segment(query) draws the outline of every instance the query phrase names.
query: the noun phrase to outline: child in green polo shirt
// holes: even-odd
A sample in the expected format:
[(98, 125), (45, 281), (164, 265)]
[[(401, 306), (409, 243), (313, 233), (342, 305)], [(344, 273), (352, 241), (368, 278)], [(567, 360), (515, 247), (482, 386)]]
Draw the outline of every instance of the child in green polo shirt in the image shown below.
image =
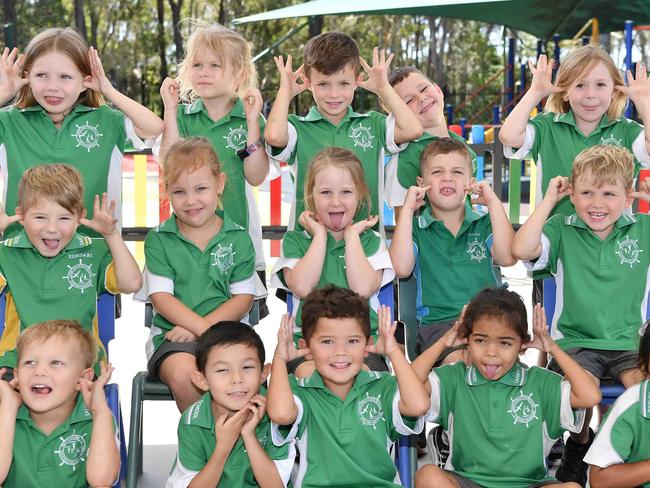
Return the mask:
[[(292, 291), (292, 311), (296, 318), (295, 341), (301, 340), (302, 301), (313, 289), (331, 284), (351, 289), (367, 299), (370, 306), (371, 336), (377, 337), (377, 311), (379, 307), (378, 293), (382, 286), (391, 282), (395, 276), (384, 238), (371, 228), (377, 223), (377, 217), (369, 215), (371, 208), (369, 192), (360, 161), (354, 153), (348, 149), (333, 147), (320, 151), (310, 164), (305, 183), (306, 209), (299, 218), (304, 230), (289, 231), (283, 236), (281, 256), (274, 267), (271, 281), (272, 285)], [(308, 376), (313, 372), (313, 361), (304, 362), (300, 359), (289, 364), (289, 371), (301, 377)], [(371, 370), (383, 371), (388, 370), (383, 358), (373, 354), (366, 358), (366, 364)], [(367, 218), (355, 221), (361, 212), (366, 212)]]
[[(170, 146), (181, 138), (204, 137), (210, 141), (219, 158), (226, 182), (222, 197), (223, 207), (234, 221), (249, 231), (256, 249), (256, 270), (265, 272), (265, 265), (260, 218), (252, 187), (256, 187), (263, 183), (269, 171), (269, 161), (263, 146), (262, 133), (265, 121), (261, 113), (263, 101), (260, 91), (256, 87), (256, 69), (252, 61), (251, 46), (240, 34), (219, 24), (196, 21), (192, 21), (193, 29), (187, 40), (185, 57), (179, 66), (177, 79), (168, 78), (163, 81), (160, 91), (164, 107), (165, 126), (159, 148), (154, 147), (154, 154), (159, 153), (159, 161), (163, 160)], [(179, 96), (188, 103), (179, 104)]]
[[(429, 143), (438, 138), (445, 138), (450, 137), (465, 142), (463, 138), (452, 131), (448, 131), (444, 111), (444, 100), (441, 88), (415, 67), (400, 67), (392, 70), (388, 75), (389, 83), (411, 111), (418, 117), (424, 129), (424, 133), (419, 139), (409, 142), (407, 146), (398, 153), (393, 154), (385, 169), (386, 179), (385, 198), (388, 205), (394, 208), (396, 222), (407, 194), (408, 188), (417, 184), (417, 178), (420, 174), (420, 157), (422, 152)], [(476, 172), (477, 163), (474, 151), (468, 146), (472, 161), (472, 175)]]
[[(412, 369), (394, 338), (396, 322), (392, 322), (390, 309), (383, 306), (379, 313), (380, 331), (379, 345), (370, 345), (370, 325), (367, 301), (351, 290), (330, 286), (314, 290), (307, 298), (303, 310), (303, 332), (307, 347), (296, 351), (292, 337), (292, 319), (285, 315), (280, 326), (267, 399), (267, 412), (272, 421), (272, 439), (277, 446), (296, 440), (300, 454), (300, 464), (295, 485), (304, 488), (330, 486), (339, 488), (380, 487), (397, 488), (395, 464), (389, 452), (400, 434), (415, 434), (423, 428), (421, 415), (428, 409), (429, 403), (424, 385)], [(362, 370), (363, 358), (369, 351), (380, 352), (389, 356), (395, 376), (388, 373)], [(287, 362), (307, 354), (313, 358), (317, 370), (310, 376), (299, 380), (287, 373)]]
[[(16, 342), (20, 332), (36, 323), (55, 318), (75, 320), (92, 333), (99, 347), (99, 360), (106, 355), (99, 339), (97, 312), (97, 297), (105, 291), (113, 294), (133, 292), (140, 288), (142, 281), (138, 266), (123, 240), (114, 215), (115, 201), (108, 203), (107, 194), (95, 195), (92, 220), (85, 219), (84, 186), (81, 175), (71, 166), (63, 164), (49, 164), (30, 167), (24, 174), (18, 187), (18, 205), (15, 216), (8, 217), (4, 212), (0, 212), (0, 231), (13, 221), (18, 221), (23, 229), (15, 236), (0, 242), (0, 290), (4, 290), (6, 302), (3, 333), (0, 339), (0, 366), (14, 368), (16, 359)], [(91, 238), (77, 233), (81, 224), (104, 238)]]
[[(117, 214), (121, 216), (121, 166), (126, 143), (129, 139), (136, 149), (145, 149), (146, 145), (142, 139), (155, 137), (163, 131), (163, 121), (148, 109), (116, 90), (107, 77), (96, 49), (89, 46), (80, 32), (73, 28), (50, 28), (39, 33), (28, 44), (23, 55), (17, 56), (18, 50), (5, 48), (0, 66), (0, 107), (14, 99), (14, 104), (6, 110), (0, 111), (0, 166), (5, 179), (2, 205), (11, 215), (17, 204), (17, 187), (24, 171), (35, 165), (64, 162), (74, 167), (82, 174), (86, 189), (84, 204), (90, 219), (93, 215), (93, 197), (107, 192), (110, 200), (116, 201)], [(20, 227), (14, 224), (5, 233), (5, 238), (19, 231)], [(83, 227), (79, 231), (94, 237), (100, 237), (94, 230)], [(106, 101), (110, 102), (115, 108), (110, 108)]]
[[(431, 407), (426, 421), (439, 422), (449, 435), (450, 454), (443, 468), (429, 463), (416, 473), (416, 488), (527, 488), (551, 485), (578, 488), (576, 483), (560, 483), (548, 474), (545, 458), (554, 442), (565, 430), (579, 431), (583, 424), (584, 410), (600, 402), (601, 395), (597, 382), (555, 343), (548, 333), (543, 309), (538, 304), (533, 311), (533, 341), (529, 340), (526, 308), (520, 296), (508, 289), (483, 289), (470, 302), (455, 326), (414, 361), (413, 368), (422, 380), (431, 384)], [(551, 354), (564, 370), (565, 377), (536, 366), (528, 367), (519, 361), (519, 354), (526, 348), (535, 348)], [(442, 352), (460, 341), (467, 342), (468, 364), (460, 362), (431, 370)]]
[(207, 330), (199, 339), (196, 350), (196, 369), (192, 376), (192, 381), (198, 388), (206, 393), (183, 413), (178, 426), (178, 453), (174, 467), (166, 484), (166, 488), (185, 488), (190, 484), (195, 485), (229, 488), (263, 487), (286, 487), (294, 462), (295, 452), (292, 444), (276, 448), (271, 439), (271, 424), (265, 413), (266, 399), (259, 392), (270, 371), (271, 365), (265, 363), (265, 352), (262, 340), (252, 327), (239, 322), (220, 322)]
[[(78, 488), (90, 486), (112, 486), (117, 480), (120, 468), (119, 443), (115, 421), (106, 400), (104, 387), (110, 379), (113, 367), (102, 363), (101, 374), (93, 383), (93, 367), (97, 348), (91, 334), (74, 321), (52, 320), (36, 324), (21, 333), (18, 343), (18, 365), (14, 372), (16, 376), (10, 382), (0, 381), (0, 484), (5, 488), (40, 488), (47, 486)], [(0, 377), (5, 370), (0, 369)]]
[(650, 487), (650, 474), (648, 470), (650, 453), (650, 320), (644, 324), (644, 333), (640, 340), (638, 365), (645, 377), (644, 381), (627, 389), (616, 401), (601, 424), (592, 445), (583, 460), (591, 466), (589, 479), (591, 488), (604, 488), (615, 486), (622, 488)]
[(202, 137), (178, 141), (169, 148), (164, 159), (164, 182), (173, 210), (172, 216), (150, 231), (144, 241), (145, 265), (143, 288), (135, 295), (136, 300), (152, 302), (154, 310), (153, 322), (146, 350), (150, 375), (168, 385), (181, 413), (202, 396), (190, 380), (195, 367), (194, 353), (197, 339), (213, 324), (225, 320), (239, 320), (246, 317), (251, 307), (256, 289), (255, 253), (251, 239), (245, 228), (231, 219), (228, 211), (220, 211), (226, 177), (211, 143)]
[[(420, 174), (417, 178), (418, 185), (410, 188), (400, 214), (389, 251), (397, 277), (407, 277), (414, 271), (418, 288), (417, 318), (419, 322), (417, 348), (421, 352), (437, 341), (457, 320), (464, 305), (483, 287), (499, 285), (501, 276), (495, 276), (494, 265), (511, 267), (516, 261), (511, 254), (511, 245), (514, 233), (499, 199), (486, 181), (476, 182), (472, 176), (472, 164), (469, 151), (465, 143), (451, 138), (440, 138), (432, 141), (422, 152), (420, 162)], [(488, 214), (474, 212), (466, 198), (468, 194), (479, 195), (474, 203), (487, 205)], [(462, 351), (448, 350), (440, 360), (444, 362), (454, 362), (462, 358)]]
[[(598, 45), (586, 45), (574, 50), (562, 60), (554, 83), (552, 83), (553, 61), (549, 62), (544, 54), (540, 56), (536, 67), (529, 61), (529, 66), (533, 77), (530, 87), (505, 120), (499, 134), (506, 157), (517, 159), (533, 159), (537, 165), (539, 186), (536, 191), (536, 202), (540, 203), (552, 178), (559, 176), (570, 177), (573, 162), (579, 151), (597, 144), (607, 144), (630, 149), (636, 159), (635, 176), (639, 170), (639, 163), (650, 168), (650, 129), (644, 129), (650, 122), (650, 82), (642, 63), (637, 64), (636, 78), (629, 71), (627, 88), (620, 72), (607, 52)], [(561, 198), (551, 214), (571, 215), (574, 210), (569, 198)], [(627, 103), (627, 96), (634, 104), (644, 126), (624, 117), (623, 113)], [(547, 96), (545, 112), (529, 120), (530, 112)]]
[[(393, 54), (386, 57), (385, 51), (374, 48), (372, 67), (360, 56), (357, 44), (349, 35), (338, 32), (327, 32), (314, 37), (307, 42), (303, 50), (304, 64), (294, 72), (292, 68), (292, 58), (288, 55), (286, 64), (281, 56), (273, 58), (280, 73), (280, 86), (266, 125), (264, 133), (267, 144), (282, 152), (278, 154), (268, 153), (276, 162), (283, 161), (289, 163), (295, 190), (289, 224), (290, 230), (299, 225), (298, 218), (304, 209), (304, 183), (308, 167), (316, 153), (326, 147), (337, 146), (352, 150), (361, 161), (374, 209), (380, 209), (383, 198), (384, 155), (386, 148), (391, 154), (399, 151), (398, 144), (414, 140), (422, 134), (422, 125), (388, 83), (387, 74)], [(351, 106), (357, 86), (377, 94), (392, 115), (387, 116), (374, 111), (361, 115), (353, 111)], [(311, 91), (315, 104), (306, 116), (288, 115), (291, 100), (306, 89)], [(361, 72), (362, 66), (369, 78), (364, 81)], [(363, 219), (368, 214), (361, 214), (358, 218)]]
[[(598, 145), (581, 151), (573, 164), (571, 181), (559, 175), (550, 181), (545, 198), (516, 234), (513, 244), (513, 254), (524, 261), (529, 270), (549, 269), (556, 281), (557, 287), (551, 334), (562, 348), (599, 381), (623, 383), (627, 387), (640, 382), (643, 377), (637, 366), (639, 327), (645, 319), (650, 268), (650, 251), (646, 248), (650, 238), (650, 216), (641, 214), (630, 215), (625, 212), (635, 196), (645, 196), (642, 192), (633, 192), (634, 158), (628, 150), (609, 145)], [(558, 478), (570, 477), (582, 481), (586, 478), (586, 465), (581, 461), (589, 446), (588, 422), (580, 436), (573, 435), (569, 441)], [(556, 204), (567, 195), (575, 207), (575, 213), (569, 216), (558, 215), (548, 218)], [(552, 361), (549, 367), (558, 368)]]

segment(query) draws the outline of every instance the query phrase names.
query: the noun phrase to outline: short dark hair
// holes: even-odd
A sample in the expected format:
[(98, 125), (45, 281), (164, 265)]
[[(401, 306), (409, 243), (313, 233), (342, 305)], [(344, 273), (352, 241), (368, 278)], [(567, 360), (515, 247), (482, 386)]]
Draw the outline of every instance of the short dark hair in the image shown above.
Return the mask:
[(197, 369), (204, 374), (209, 353), (214, 347), (223, 347), (240, 344), (256, 349), (262, 367), (265, 362), (265, 352), (263, 343), (259, 335), (255, 332), (254, 328), (241, 322), (233, 321), (222, 321), (213, 325), (202, 334), (199, 338), (195, 354)]
[(416, 73), (421, 75), (428, 79), (428, 77), (420, 70), (412, 66), (406, 66), (402, 67), (395, 68), (389, 72), (388, 76), (388, 80), (389, 84), (393, 87), (398, 84), (405, 80), (410, 74)]
[(523, 342), (530, 340), (528, 333), (527, 312), (522, 297), (518, 294), (503, 288), (485, 288), (472, 298), (466, 308), (460, 330), (460, 336), (465, 339), (471, 335), (475, 323), (482, 318), (488, 317), (501, 320), (508, 326), (521, 338)]
[(322, 288), (313, 290), (304, 300), (302, 310), (302, 336), (308, 344), (316, 329), (317, 322), (321, 318), (335, 319), (340, 318), (352, 318), (358, 322), (367, 340), (370, 336), (370, 312), (368, 301), (353, 291), (349, 289), (329, 285)]
[(471, 155), (468, 146), (464, 142), (454, 138), (448, 137), (442, 137), (434, 140), (424, 148), (420, 156), (420, 175), (423, 175), (425, 166), (430, 159), (438, 155), (443, 154), (459, 153), (461, 155), (466, 159), (471, 173), (473, 174), (474, 170)]
[(638, 364), (639, 369), (646, 375), (644, 376), (650, 376), (650, 371), (648, 366), (650, 361), (650, 320), (647, 320), (642, 327), (644, 331), (639, 343)]
[(346, 34), (339, 32), (326, 32), (312, 38), (305, 45), (303, 51), (304, 74), (309, 79), (311, 70), (314, 69), (325, 75), (330, 75), (338, 72), (344, 69), (348, 64), (352, 65), (356, 77), (359, 74), (361, 69), (359, 58), (359, 50), (357, 45), (353, 38)]

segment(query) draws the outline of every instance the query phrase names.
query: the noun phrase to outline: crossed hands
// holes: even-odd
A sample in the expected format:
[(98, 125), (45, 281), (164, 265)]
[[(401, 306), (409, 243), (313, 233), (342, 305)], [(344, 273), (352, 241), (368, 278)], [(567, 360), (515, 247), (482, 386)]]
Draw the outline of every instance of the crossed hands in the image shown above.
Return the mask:
[(255, 437), (256, 429), (265, 414), (265, 407), (266, 399), (263, 395), (256, 394), (251, 399), (247, 405), (238, 411), (232, 414), (223, 414), (215, 419), (215, 435), (217, 439), (217, 447), (222, 447), (229, 452), (236, 443), (240, 436), (243, 438)]

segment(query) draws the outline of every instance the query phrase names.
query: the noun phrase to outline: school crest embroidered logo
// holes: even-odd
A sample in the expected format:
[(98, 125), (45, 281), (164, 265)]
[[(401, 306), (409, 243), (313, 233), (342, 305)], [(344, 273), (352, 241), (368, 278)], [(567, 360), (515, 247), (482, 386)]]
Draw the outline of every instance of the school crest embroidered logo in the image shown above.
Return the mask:
[(487, 255), (487, 249), (486, 244), (482, 242), (475, 238), (473, 241), (468, 242), (466, 251), (469, 256), (471, 261), (476, 261), (479, 263), (486, 259)]
[(90, 125), (87, 120), (82, 126), (76, 124), (76, 132), (71, 136), (76, 138), (77, 146), (75, 147), (84, 147), (89, 153), (94, 148), (100, 146), (99, 139), (104, 136), (99, 131), (99, 124), (95, 126)]
[(533, 394), (525, 395), (521, 389), (520, 391), (520, 395), (510, 399), (511, 403), (510, 409), (506, 412), (511, 414), (514, 420), (513, 424), (521, 423), (526, 425), (527, 428), (529, 423), (538, 418), (536, 415), (536, 410), (538, 406), (532, 398)]
[(635, 263), (640, 263), (639, 259), (640, 253), (645, 252), (639, 248), (638, 243), (638, 239), (632, 239), (627, 236), (623, 241), (617, 241), (618, 248), (615, 252), (621, 260), (621, 264), (629, 264), (631, 269)]
[(72, 266), (68, 265), (68, 271), (66, 275), (62, 276), (62, 278), (67, 280), (69, 285), (68, 290), (76, 288), (83, 294), (85, 289), (92, 287), (93, 279), (96, 275), (90, 266), (86, 264), (80, 259), (78, 263)]
[(72, 467), (73, 471), (75, 471), (78, 464), (82, 463), (86, 460), (87, 444), (85, 438), (87, 434), (78, 435), (74, 429), (72, 434), (65, 438), (60, 436), (61, 443), (58, 449), (52, 452), (58, 454), (60, 461), (59, 466), (67, 465)]
[(227, 272), (234, 264), (234, 256), (236, 252), (232, 250), (232, 244), (228, 245), (230, 246), (223, 247), (219, 244), (217, 248), (211, 255), (213, 258), (213, 266), (215, 265), (219, 268), (221, 272)]
[(247, 132), (241, 124), (239, 128), (230, 128), (228, 134), (222, 137), (226, 140), (226, 145), (230, 148), (235, 152), (242, 149), (246, 147), (247, 136)]
[(623, 147), (622, 140), (623, 139), (617, 139), (612, 135), (610, 135), (610, 136), (606, 138), (602, 137), (600, 139), (600, 143), (606, 145), (611, 145), (619, 147)]
[(376, 431), (376, 424), (382, 420), (386, 421), (383, 416), (383, 408), (380, 399), (381, 395), (377, 396), (370, 396), (368, 392), (366, 392), (366, 397), (362, 399), (358, 402), (358, 408), (357, 408), (359, 416), (363, 425), (372, 426)]
[(373, 141), (374, 137), (371, 132), (370, 128), (360, 125), (352, 129), (350, 136), (354, 142), (355, 147), (361, 147), (364, 151), (368, 148), (373, 148)]

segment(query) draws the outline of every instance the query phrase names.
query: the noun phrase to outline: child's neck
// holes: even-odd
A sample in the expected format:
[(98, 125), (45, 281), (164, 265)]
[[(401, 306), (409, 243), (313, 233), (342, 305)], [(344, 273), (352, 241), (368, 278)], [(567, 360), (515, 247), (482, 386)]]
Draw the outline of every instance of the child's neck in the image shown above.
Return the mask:
[(49, 435), (69, 418), (73, 411), (77, 400), (76, 394), (70, 401), (52, 410), (39, 413), (30, 410), (30, 416), (35, 426), (45, 434), (46, 436)]
[(340, 122), (344, 119), (347, 113), (347, 109), (339, 115), (335, 117), (329, 115), (325, 113), (317, 106), (317, 109), (321, 115), (323, 117), (330, 122), (333, 126), (338, 126)]
[(574, 116), (575, 124), (579, 131), (587, 138), (592, 132), (594, 132), (599, 125), (602, 119), (598, 120), (593, 122), (585, 121), (576, 117), (574, 111)]
[(465, 217), (465, 204), (455, 209), (449, 210), (442, 210), (432, 206), (431, 209), (432, 214), (435, 219), (442, 221), (445, 226), (454, 237), (456, 236), (460, 229)]
[(56, 128), (61, 128), (62, 124), (65, 119), (65, 118), (70, 112), (71, 111), (66, 111), (68, 112), (57, 114), (52, 114), (48, 112), (47, 114), (48, 116), (52, 121)]
[(327, 232), (333, 237), (336, 242), (341, 241), (344, 237), (344, 232), (343, 230), (337, 231), (333, 231), (329, 229), (327, 229)]
[(332, 393), (343, 401), (344, 401), (351, 390), (354, 384), (355, 376), (349, 383), (341, 384), (335, 384), (330, 381), (323, 378), (323, 382), (327, 389), (329, 389)]
[(207, 99), (208, 98), (202, 98), (203, 104), (206, 109), (209, 116), (213, 121), (218, 121), (229, 113), (234, 106), (236, 99), (234, 95), (230, 96), (226, 96)]
[(177, 225), (182, 235), (191, 241), (202, 251), (204, 251), (207, 245), (212, 239), (216, 235), (219, 233), (223, 225), (223, 221), (222, 218), (215, 214), (210, 220), (200, 227), (193, 227), (186, 224), (177, 218)]

